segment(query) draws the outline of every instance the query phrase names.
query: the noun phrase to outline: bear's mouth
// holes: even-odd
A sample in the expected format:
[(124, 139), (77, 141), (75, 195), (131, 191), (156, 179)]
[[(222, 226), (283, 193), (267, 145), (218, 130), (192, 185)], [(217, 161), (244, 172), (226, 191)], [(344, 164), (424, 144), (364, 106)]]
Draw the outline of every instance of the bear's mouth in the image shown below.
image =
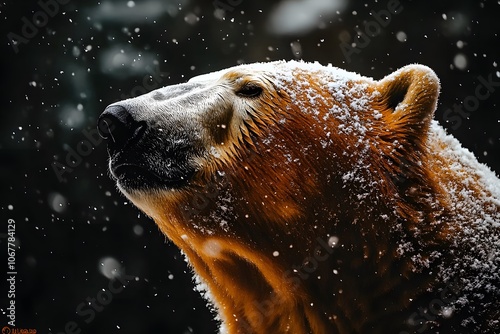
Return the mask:
[(148, 190), (161, 188), (174, 189), (182, 188), (187, 184), (190, 177), (189, 175), (180, 176), (172, 175), (171, 176), (161, 175), (150, 168), (136, 164), (130, 163), (120, 163), (122, 164), (111, 165), (110, 170), (112, 175), (119, 184), (122, 187), (129, 190)]

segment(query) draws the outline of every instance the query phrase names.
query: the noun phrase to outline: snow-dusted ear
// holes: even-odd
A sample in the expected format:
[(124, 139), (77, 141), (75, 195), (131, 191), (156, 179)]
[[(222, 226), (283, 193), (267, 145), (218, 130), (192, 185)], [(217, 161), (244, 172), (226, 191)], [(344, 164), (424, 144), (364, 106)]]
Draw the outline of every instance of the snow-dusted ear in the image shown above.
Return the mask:
[(377, 89), (380, 93), (379, 106), (384, 113), (384, 117), (391, 131), (403, 141), (419, 148), (426, 139), (428, 130), (436, 108), (440, 87), (439, 80), (433, 70), (428, 67), (414, 64), (406, 66), (396, 71), (379, 81)]

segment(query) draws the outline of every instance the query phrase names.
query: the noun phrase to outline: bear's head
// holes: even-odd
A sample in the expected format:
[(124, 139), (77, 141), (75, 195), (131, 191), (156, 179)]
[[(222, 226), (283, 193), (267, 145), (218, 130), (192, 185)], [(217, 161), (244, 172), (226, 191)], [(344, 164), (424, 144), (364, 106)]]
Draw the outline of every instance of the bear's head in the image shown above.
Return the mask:
[[(399, 280), (410, 280), (416, 265), (414, 256), (399, 256), (405, 252), (418, 254), (420, 263), (431, 261), (433, 246), (446, 238), (446, 224), (428, 226), (424, 221), (435, 221), (447, 212), (440, 211), (442, 196), (425, 165), (428, 153), (427, 138), (439, 91), (439, 81), (431, 69), (420, 65), (407, 66), (378, 81), (329, 66), (294, 61), (244, 65), (193, 78), (186, 83), (166, 87), (108, 106), (99, 119), (100, 133), (108, 139), (109, 169), (119, 188), (136, 206), (153, 218), (163, 232), (185, 253), (195, 272), (206, 285), (229, 330), (255, 331), (284, 328), (294, 321), (306, 332), (310, 330), (353, 329), (353, 322), (366, 323), (376, 311), (371, 306), (375, 296), (382, 299)], [(327, 312), (319, 301), (323, 301), (339, 312)], [(378, 305), (390, 313), (393, 306), (378, 301)], [(287, 321), (279, 318), (278, 313), (287, 313)], [(265, 304), (266, 312), (257, 306)]]

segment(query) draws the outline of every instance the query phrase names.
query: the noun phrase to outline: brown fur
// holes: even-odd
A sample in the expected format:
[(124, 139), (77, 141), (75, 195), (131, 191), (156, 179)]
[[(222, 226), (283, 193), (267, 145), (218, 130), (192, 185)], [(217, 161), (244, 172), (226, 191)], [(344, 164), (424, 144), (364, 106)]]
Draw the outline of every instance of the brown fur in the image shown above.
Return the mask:
[[(475, 182), (465, 185), (452, 164), (461, 164), (438, 151), (447, 151), (449, 145), (429, 133), (439, 91), (439, 83), (433, 72), (421, 66), (410, 66), (379, 81), (363, 78), (349, 81), (342, 89), (345, 100), (340, 101), (327, 88), (329, 78), (314, 70), (297, 67), (287, 85), (276, 85), (277, 78), (271, 71), (259, 75), (259, 82), (264, 88), (262, 95), (248, 103), (247, 113), (251, 116), (237, 123), (229, 101), (218, 115), (201, 120), (207, 144), (219, 151), (219, 158), (200, 158), (202, 167), (184, 189), (125, 192), (135, 204), (153, 218), (163, 233), (181, 249), (206, 287), (227, 333), (381, 333), (414, 332), (422, 328), (460, 329), (459, 312), (449, 320), (426, 320), (425, 324), (413, 324), (408, 319), (420, 307), (427, 307), (446, 284), (440, 281), (437, 268), (451, 266), (459, 251), (455, 243), (463, 225), (456, 224), (457, 209), (446, 189), (453, 187), (466, 189), (481, 198), (486, 191), (479, 176), (471, 176)], [(220, 80), (231, 89), (256, 79), (244, 67), (225, 72)], [(352, 107), (337, 118), (332, 110), (354, 105), (367, 99), (363, 108)], [(500, 207), (492, 201), (485, 210), (498, 220)], [(491, 319), (492, 313), (484, 312), (476, 321)], [(463, 209), (460, 216), (469, 217), (476, 215)], [(354, 123), (360, 123), (367, 131), (356, 129)], [(382, 116), (373, 116), (376, 109)]]

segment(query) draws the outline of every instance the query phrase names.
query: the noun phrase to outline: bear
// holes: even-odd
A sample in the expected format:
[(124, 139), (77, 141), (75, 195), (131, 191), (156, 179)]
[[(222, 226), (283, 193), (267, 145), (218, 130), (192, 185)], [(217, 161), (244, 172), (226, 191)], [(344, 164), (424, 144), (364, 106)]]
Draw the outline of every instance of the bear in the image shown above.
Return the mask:
[(417, 64), (408, 65), (378, 80), (327, 65), (296, 60), (241, 65), (195, 77), (184, 83), (168, 86), (108, 106), (98, 119), (98, 130), (108, 143), (110, 173), (120, 191), (156, 223), (161, 231), (182, 251), (193, 271), (198, 288), (216, 310), (221, 333), (314, 333), (499, 333), (500, 329), (500, 179), (433, 119), (441, 82), (430, 68)]

